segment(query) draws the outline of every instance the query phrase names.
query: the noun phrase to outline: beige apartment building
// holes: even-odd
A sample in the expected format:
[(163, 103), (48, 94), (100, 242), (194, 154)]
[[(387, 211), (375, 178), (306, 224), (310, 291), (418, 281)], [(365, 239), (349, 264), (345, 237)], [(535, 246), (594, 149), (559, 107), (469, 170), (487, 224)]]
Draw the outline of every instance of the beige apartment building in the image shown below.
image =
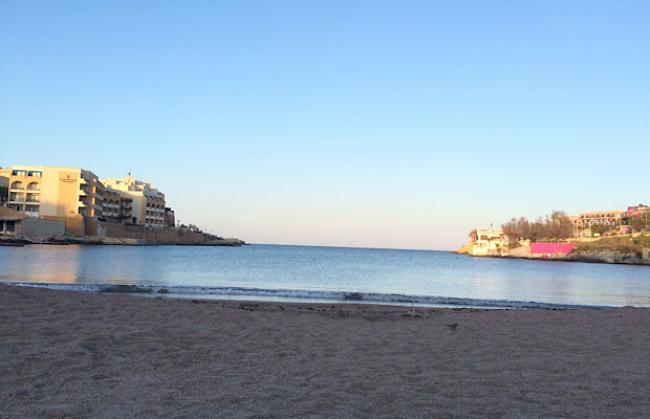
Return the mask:
[(157, 189), (152, 187), (151, 183), (135, 179), (131, 174), (122, 178), (110, 178), (101, 180), (107, 190), (117, 192), (122, 195), (131, 199), (131, 217), (135, 219), (135, 223), (150, 228), (162, 228), (166, 226), (165, 217), (165, 195)]
[(83, 217), (97, 217), (102, 215), (104, 187), (95, 174), (89, 171), (78, 168), (72, 168), (41, 166), (28, 166), (16, 165), (0, 170), (0, 177), (7, 179), (8, 191), (6, 207), (24, 215), (24, 216), (64, 222), (67, 233), (80, 235), (84, 234), (84, 224)]
[(627, 211), (613, 210), (610, 211), (602, 211), (584, 212), (576, 216), (569, 217), (574, 225), (577, 234), (581, 236), (581, 232), (589, 230), (592, 225), (619, 226), (627, 214)]

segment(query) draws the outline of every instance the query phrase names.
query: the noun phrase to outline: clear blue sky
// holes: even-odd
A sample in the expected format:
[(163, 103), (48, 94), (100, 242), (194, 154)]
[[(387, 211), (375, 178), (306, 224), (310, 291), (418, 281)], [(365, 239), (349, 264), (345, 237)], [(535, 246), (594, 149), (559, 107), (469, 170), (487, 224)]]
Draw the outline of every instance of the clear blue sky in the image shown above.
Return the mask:
[(198, 224), (212, 231), (257, 242), (449, 249), (463, 243), (470, 228), (522, 215), (533, 217), (559, 208), (571, 212), (621, 207), (650, 200), (650, 1), (638, 1), (274, 1), (0, 1), (0, 164), (41, 164), (89, 168), (102, 177), (124, 176), (129, 170), (163, 189), (181, 221)]

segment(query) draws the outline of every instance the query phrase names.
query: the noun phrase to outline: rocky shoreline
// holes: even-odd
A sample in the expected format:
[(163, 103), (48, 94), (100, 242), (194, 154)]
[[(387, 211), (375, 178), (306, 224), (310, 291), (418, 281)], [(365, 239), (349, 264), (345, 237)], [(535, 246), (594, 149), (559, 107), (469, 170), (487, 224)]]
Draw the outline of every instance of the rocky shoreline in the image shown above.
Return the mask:
[(509, 254), (479, 256), (475, 255), (471, 255), (461, 249), (455, 253), (476, 257), (484, 257), (504, 259), (519, 259), (543, 261), (572, 262), (633, 265), (650, 266), (650, 260), (642, 258), (642, 254), (635, 252), (624, 252), (613, 250), (578, 250), (566, 256), (558, 255), (533, 255), (519, 248), (514, 248)]

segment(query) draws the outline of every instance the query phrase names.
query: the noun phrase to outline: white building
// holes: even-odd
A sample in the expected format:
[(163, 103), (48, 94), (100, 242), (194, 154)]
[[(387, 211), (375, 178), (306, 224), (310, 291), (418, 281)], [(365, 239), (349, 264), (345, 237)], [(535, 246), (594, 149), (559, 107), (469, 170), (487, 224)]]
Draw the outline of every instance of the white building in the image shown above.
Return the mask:
[(499, 256), (507, 253), (508, 247), (508, 239), (505, 235), (502, 229), (496, 229), (491, 228), (487, 229), (478, 229), (474, 230), (470, 233), (471, 245), (471, 255), (476, 256)]
[(137, 224), (152, 228), (163, 228), (165, 225), (165, 195), (148, 182), (137, 180), (129, 174), (128, 176), (121, 178), (115, 178), (103, 179), (102, 182), (107, 189), (116, 191), (131, 198), (132, 202), (131, 213)]

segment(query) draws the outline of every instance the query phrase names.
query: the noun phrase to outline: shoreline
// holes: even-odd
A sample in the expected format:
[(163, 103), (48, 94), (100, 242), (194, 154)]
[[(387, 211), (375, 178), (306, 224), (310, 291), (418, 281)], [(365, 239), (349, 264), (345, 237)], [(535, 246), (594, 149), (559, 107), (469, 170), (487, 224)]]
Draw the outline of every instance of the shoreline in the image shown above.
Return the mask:
[(84, 293), (117, 294), (172, 299), (193, 299), (209, 301), (257, 301), (262, 303), (269, 302), (292, 302), (308, 304), (361, 304), (369, 306), (389, 307), (438, 308), (515, 309), (545, 309), (558, 310), (619, 308), (619, 306), (588, 304), (554, 303), (534, 301), (486, 299), (455, 297), (366, 292), (321, 290), (273, 289), (220, 286), (153, 285), (145, 284), (134, 285), (120, 284), (103, 284), (47, 283), (0, 280), (0, 286), (4, 285), (25, 288), (34, 288)]
[(361, 417), (428, 416), (599, 416), (644, 417), (650, 408), (645, 392), (650, 386), (650, 309), (504, 310), (444, 309), (359, 305), (225, 301), (162, 300), (107, 293), (81, 293), (0, 285), (0, 404), (6, 417), (226, 416), (230, 417), (275, 416)]

